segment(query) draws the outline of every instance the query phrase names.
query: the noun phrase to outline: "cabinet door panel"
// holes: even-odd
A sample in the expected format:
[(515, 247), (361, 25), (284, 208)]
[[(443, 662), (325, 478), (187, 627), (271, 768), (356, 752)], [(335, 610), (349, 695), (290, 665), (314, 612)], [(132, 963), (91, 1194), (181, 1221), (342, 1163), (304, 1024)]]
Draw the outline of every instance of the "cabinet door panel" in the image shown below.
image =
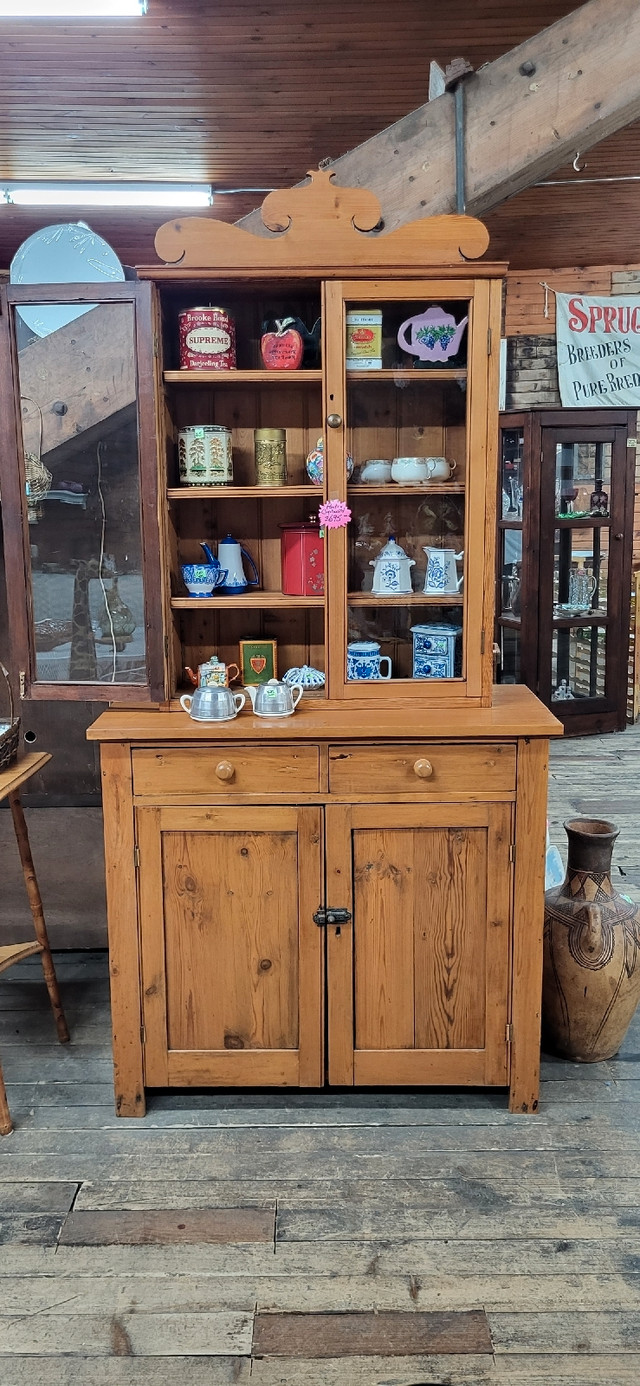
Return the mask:
[(320, 810), (315, 807), (243, 809), (142, 809), (138, 811), (144, 974), (147, 1080), (150, 1084), (172, 1082), (321, 1082), (321, 936), (311, 916), (320, 898)]
[[(329, 995), (334, 997), (329, 1026), (329, 1074), (335, 1082), (507, 1082), (506, 1027), (511, 870), (509, 862), (510, 810), (506, 805), (446, 805), (442, 806), (368, 805), (342, 811), (343, 828), (333, 821), (333, 808), (328, 809), (329, 864), (342, 858), (337, 869), (352, 912), (353, 1006), (347, 993), (344, 961), (346, 929), (328, 931)], [(346, 904), (332, 896), (329, 905)]]

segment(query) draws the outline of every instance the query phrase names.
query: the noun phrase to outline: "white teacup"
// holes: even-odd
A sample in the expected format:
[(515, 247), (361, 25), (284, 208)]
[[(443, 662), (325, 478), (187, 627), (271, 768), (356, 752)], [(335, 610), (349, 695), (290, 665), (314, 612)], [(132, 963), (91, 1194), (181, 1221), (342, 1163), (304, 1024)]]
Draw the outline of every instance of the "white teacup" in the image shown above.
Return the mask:
[(428, 457), (425, 459), (427, 468), (428, 480), (433, 481), (447, 480), (452, 477), (456, 469), (456, 462), (447, 459), (443, 457)]
[(391, 473), (392, 480), (399, 484), (412, 484), (424, 482), (428, 479), (428, 471), (426, 459), (419, 457), (398, 457), (393, 459)]
[(368, 484), (373, 483), (385, 483), (391, 481), (392, 471), (392, 465), (391, 461), (382, 459), (370, 459), (365, 461), (361, 468), (360, 477), (360, 482)]

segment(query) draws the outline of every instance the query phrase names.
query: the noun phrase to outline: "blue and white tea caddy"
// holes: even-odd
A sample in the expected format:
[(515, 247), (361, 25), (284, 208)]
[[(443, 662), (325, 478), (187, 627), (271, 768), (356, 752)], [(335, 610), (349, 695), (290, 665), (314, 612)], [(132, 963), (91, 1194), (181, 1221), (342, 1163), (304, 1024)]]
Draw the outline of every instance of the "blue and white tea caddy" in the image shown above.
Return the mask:
[(412, 627), (413, 647), (413, 678), (450, 678), (454, 677), (455, 644), (457, 636), (461, 633), (461, 627), (442, 623), (435, 623), (431, 625), (420, 624)]
[(375, 559), (369, 561), (374, 570), (372, 591), (378, 595), (407, 594), (412, 593), (411, 569), (415, 564), (415, 560), (410, 558), (396, 541), (394, 536), (390, 535), (387, 543)]
[[(347, 644), (347, 680), (371, 680), (390, 679), (392, 675), (392, 668), (391, 659), (387, 656), (380, 656), (380, 644), (375, 641), (358, 641)], [(389, 671), (384, 675), (381, 670), (382, 663), (386, 663)]]

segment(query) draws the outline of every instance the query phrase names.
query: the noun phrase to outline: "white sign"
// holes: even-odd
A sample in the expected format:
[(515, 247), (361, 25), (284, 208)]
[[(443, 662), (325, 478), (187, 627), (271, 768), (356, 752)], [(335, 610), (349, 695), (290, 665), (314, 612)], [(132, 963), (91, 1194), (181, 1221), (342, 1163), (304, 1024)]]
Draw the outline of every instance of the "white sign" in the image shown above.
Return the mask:
[(562, 404), (566, 407), (601, 407), (640, 408), (640, 296), (604, 297), (557, 294), (556, 298), (556, 325), (559, 387)]

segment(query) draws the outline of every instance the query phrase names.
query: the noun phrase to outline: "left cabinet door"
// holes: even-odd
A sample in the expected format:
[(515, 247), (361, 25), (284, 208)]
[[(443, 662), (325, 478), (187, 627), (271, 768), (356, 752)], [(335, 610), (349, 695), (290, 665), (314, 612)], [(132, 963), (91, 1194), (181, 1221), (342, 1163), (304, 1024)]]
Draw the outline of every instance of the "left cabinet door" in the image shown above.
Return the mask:
[(137, 810), (143, 1009), (145, 1040), (145, 1085), (320, 1086), (323, 1081), (323, 932), (312, 919), (322, 897), (322, 810), (315, 806), (223, 806), (213, 807), (142, 807)]
[(156, 358), (152, 285), (128, 281), (118, 284), (11, 286), (4, 289), (0, 325), (1, 487), (11, 667), (23, 697), (134, 702), (160, 701), (166, 694), (164, 622), (163, 508), (159, 504), (156, 411)]

